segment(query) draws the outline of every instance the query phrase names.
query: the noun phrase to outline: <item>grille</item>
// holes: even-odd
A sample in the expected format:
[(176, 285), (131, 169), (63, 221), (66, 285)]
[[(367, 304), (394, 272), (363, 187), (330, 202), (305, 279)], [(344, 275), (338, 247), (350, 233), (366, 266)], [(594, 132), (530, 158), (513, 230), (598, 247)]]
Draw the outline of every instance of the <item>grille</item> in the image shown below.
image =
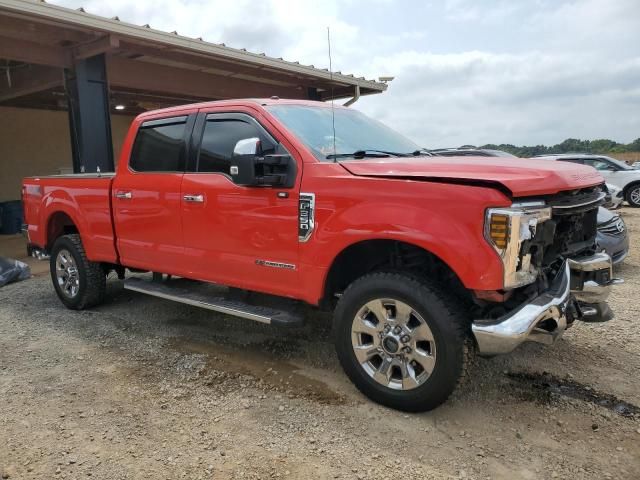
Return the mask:
[(543, 249), (543, 265), (549, 265), (554, 262), (560, 257), (572, 257), (577, 255), (594, 253), (596, 249), (597, 219), (597, 209), (603, 203), (605, 194), (599, 186), (565, 192), (547, 198), (547, 204), (552, 207), (552, 218), (545, 227), (547, 236)]
[(603, 190), (603, 186), (595, 186), (586, 188), (563, 192), (547, 198), (547, 204), (553, 208), (554, 213), (559, 215), (575, 213), (581, 211), (590, 210), (602, 204), (604, 201), (606, 194)]
[(590, 210), (566, 215), (553, 215), (552, 218), (556, 223), (555, 235), (552, 247), (556, 250), (556, 253), (565, 256), (572, 256), (594, 247), (597, 230), (597, 206)]
[(606, 223), (598, 226), (598, 231), (605, 234), (617, 236), (623, 234), (625, 230), (625, 225), (623, 221), (618, 216)]

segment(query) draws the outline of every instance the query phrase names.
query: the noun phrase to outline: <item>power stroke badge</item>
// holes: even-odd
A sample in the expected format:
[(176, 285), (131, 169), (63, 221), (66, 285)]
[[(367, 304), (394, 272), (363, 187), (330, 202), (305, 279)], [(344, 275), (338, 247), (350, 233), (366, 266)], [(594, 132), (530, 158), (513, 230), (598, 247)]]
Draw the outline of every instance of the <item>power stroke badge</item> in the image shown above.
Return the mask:
[(311, 193), (300, 193), (299, 200), (299, 242), (307, 242), (311, 236), (315, 226), (314, 211), (315, 213), (315, 194)]

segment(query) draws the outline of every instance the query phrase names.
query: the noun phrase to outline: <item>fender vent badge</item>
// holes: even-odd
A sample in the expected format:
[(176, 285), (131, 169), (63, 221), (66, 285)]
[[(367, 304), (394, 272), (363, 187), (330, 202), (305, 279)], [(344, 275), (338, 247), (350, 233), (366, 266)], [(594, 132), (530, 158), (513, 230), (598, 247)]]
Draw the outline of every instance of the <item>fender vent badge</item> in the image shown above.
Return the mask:
[(303, 243), (308, 241), (312, 234), (315, 228), (315, 194), (311, 193), (300, 193), (299, 200), (299, 242)]

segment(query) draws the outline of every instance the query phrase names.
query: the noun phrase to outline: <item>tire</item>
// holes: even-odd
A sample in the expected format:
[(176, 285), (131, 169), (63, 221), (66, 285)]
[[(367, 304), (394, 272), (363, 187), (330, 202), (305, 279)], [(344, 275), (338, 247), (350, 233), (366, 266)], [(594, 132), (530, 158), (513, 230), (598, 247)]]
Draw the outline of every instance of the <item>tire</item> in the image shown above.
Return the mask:
[(640, 182), (632, 185), (627, 189), (625, 197), (626, 201), (628, 202), (630, 206), (636, 208), (640, 208)]
[[(444, 291), (422, 279), (399, 273), (371, 273), (354, 281), (346, 290), (339, 301), (334, 314), (334, 331), (336, 348), (339, 360), (346, 374), (360, 391), (373, 401), (398, 410), (416, 412), (431, 410), (445, 402), (461, 380), (472, 357), (468, 332), (470, 323), (462, 311), (455, 306), (460, 303)], [(377, 323), (371, 327), (382, 315), (391, 323), (396, 325), (386, 334)], [(403, 323), (412, 333), (410, 342), (404, 333), (394, 330)], [(401, 356), (392, 353), (396, 344), (400, 346)], [(386, 376), (379, 373), (392, 362)], [(363, 358), (369, 358), (370, 351), (376, 351), (369, 361), (362, 362)], [(381, 311), (377, 302), (380, 298), (385, 308)], [(411, 367), (414, 358), (421, 360), (417, 365)], [(397, 320), (404, 317), (410, 319), (405, 323)], [(433, 340), (421, 340), (429, 337), (429, 331)], [(379, 340), (375, 339), (374, 331), (379, 335)], [(361, 356), (358, 360), (356, 348)]]
[(50, 269), (52, 281), (58, 297), (68, 309), (81, 310), (95, 306), (103, 302), (106, 289), (106, 276), (101, 264), (96, 262), (88, 261), (79, 234), (63, 235), (55, 241), (51, 251), (50, 262)]

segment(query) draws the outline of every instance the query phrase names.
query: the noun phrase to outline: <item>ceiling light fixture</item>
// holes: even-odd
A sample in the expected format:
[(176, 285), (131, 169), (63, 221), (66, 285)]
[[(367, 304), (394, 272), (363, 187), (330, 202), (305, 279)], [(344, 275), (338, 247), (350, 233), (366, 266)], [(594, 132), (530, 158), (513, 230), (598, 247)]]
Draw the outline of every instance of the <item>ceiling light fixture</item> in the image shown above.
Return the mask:
[(115, 106), (115, 110), (119, 110), (120, 111), (125, 109), (125, 106), (120, 104)]

